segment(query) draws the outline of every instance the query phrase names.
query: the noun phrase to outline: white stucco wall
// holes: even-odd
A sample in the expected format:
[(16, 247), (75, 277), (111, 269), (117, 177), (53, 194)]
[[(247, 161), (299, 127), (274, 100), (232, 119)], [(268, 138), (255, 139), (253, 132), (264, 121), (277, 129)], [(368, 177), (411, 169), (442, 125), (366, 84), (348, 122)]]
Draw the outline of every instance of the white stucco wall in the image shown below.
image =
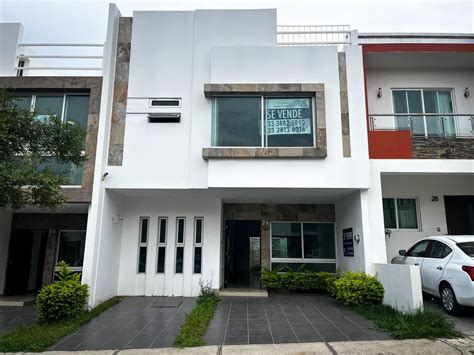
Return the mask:
[(14, 69), (17, 65), (18, 61), (16, 57), (18, 52), (18, 43), (21, 42), (23, 34), (23, 28), (22, 24), (18, 23), (0, 23), (0, 69), (0, 76), (16, 76), (16, 70)]
[[(444, 175), (433, 176), (383, 175), (382, 178), (382, 185), (383, 197), (414, 198), (418, 200), (419, 230), (402, 230), (392, 229), (391, 237), (386, 239), (387, 251), (387, 260), (389, 261), (398, 254), (398, 250), (403, 249), (407, 249), (419, 239), (427, 236), (448, 234), (446, 219), (444, 200), (444, 195), (474, 195), (474, 175), (458, 176), (454, 175), (442, 176)], [(432, 196), (438, 196), (438, 202), (432, 201)]]
[(11, 211), (3, 210), (5, 211), (0, 211), (0, 295), (4, 294), (4, 289), (6, 277), (6, 273), (8, 258), (8, 252), (10, 236), (12, 215)]
[[(355, 191), (347, 197), (338, 201), (335, 205), (336, 211), (335, 236), (336, 240), (337, 262), (337, 267), (342, 271), (358, 271), (365, 270), (365, 250), (364, 252), (365, 239), (370, 237), (368, 230), (368, 222), (366, 199), (362, 191)], [(359, 235), (360, 241), (358, 244), (354, 239), (354, 257), (344, 256), (343, 249), (343, 229), (352, 228), (354, 236)]]
[[(125, 198), (124, 203), (123, 225), (121, 246), (118, 293), (122, 295), (137, 295), (194, 296), (199, 295), (199, 278), (207, 281), (212, 279), (212, 287), (218, 290), (220, 277), (221, 213), (221, 199), (151, 198)], [(194, 217), (204, 217), (202, 261), (202, 274), (193, 274), (193, 255)], [(138, 255), (139, 225), (140, 217), (150, 217), (147, 256), (146, 273), (137, 274), (138, 266)], [(165, 274), (156, 274), (157, 260), (158, 217), (168, 217), (168, 222), (165, 264)], [(176, 232), (176, 217), (186, 217), (183, 274), (175, 274)]]

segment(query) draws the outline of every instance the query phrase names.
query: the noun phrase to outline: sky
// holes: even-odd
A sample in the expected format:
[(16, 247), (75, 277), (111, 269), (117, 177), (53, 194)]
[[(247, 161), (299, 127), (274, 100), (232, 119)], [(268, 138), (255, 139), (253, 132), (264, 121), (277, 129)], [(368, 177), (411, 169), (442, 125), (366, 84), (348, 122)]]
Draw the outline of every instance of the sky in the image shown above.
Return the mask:
[[(474, 32), (474, 0), (239, 0), (165, 0), (143, 1), (122, 0), (115, 2), (123, 16), (131, 16), (134, 10), (183, 10), (208, 9), (277, 8), (279, 25), (350, 25), (351, 29), (356, 29), (360, 32), (429, 32), (470, 33)], [(39, 0), (0, 0), (0, 22), (21, 22), (24, 26), (24, 42), (76, 42), (89, 43), (103, 42), (105, 38), (108, 5), (109, 1), (82, 0), (43, 1)]]

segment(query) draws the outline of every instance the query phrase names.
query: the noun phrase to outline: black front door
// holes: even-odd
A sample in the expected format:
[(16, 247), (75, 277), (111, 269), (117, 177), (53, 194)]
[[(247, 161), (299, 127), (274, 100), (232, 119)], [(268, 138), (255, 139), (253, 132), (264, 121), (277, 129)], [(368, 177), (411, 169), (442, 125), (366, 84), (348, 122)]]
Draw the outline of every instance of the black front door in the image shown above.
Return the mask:
[(245, 221), (235, 220), (227, 220), (225, 224), (225, 287), (230, 288), (260, 288), (260, 281), (259, 279), (261, 266), (260, 257), (260, 236), (261, 222), (254, 220)]
[(450, 235), (474, 235), (474, 196), (444, 196), (445, 207), (447, 223), (448, 233)]
[(35, 230), (14, 230), (11, 236), (9, 249), (7, 275), (6, 279), (5, 290), (5, 295), (21, 294), (30, 291), (35, 291), (41, 288), (47, 235), (47, 231)]

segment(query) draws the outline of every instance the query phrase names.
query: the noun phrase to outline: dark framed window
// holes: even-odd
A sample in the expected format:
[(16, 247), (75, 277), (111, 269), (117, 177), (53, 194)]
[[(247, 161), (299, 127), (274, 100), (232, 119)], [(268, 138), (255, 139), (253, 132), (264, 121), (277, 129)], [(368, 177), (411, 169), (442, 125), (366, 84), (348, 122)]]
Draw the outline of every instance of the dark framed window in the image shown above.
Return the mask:
[(203, 238), (204, 218), (200, 217), (196, 217), (194, 223), (194, 254), (193, 273), (197, 274), (201, 273), (202, 269), (202, 252)]
[(158, 225), (157, 256), (157, 266), (156, 273), (165, 273), (165, 269), (166, 247), (167, 239), (168, 217), (158, 217)]
[(313, 97), (294, 97), (228, 96), (213, 98), (213, 118), (212, 145), (224, 147), (315, 147), (313, 103)]
[(383, 198), (383, 208), (385, 228), (396, 229), (407, 229), (418, 230), (419, 228), (417, 202), (416, 198)]
[(184, 265), (184, 249), (185, 239), (186, 221), (186, 217), (178, 217), (176, 225), (177, 225), (176, 230), (176, 250), (175, 273), (179, 274), (183, 273)]
[(146, 271), (147, 251), (148, 243), (149, 221), (149, 217), (140, 217), (139, 228), (139, 232), (138, 255), (138, 264), (137, 273), (145, 273)]
[(57, 258), (56, 257), (57, 264), (61, 261), (65, 261), (72, 270), (76, 271), (81, 271), (83, 266), (84, 251), (85, 247), (86, 231), (84, 230), (62, 230), (59, 234)]

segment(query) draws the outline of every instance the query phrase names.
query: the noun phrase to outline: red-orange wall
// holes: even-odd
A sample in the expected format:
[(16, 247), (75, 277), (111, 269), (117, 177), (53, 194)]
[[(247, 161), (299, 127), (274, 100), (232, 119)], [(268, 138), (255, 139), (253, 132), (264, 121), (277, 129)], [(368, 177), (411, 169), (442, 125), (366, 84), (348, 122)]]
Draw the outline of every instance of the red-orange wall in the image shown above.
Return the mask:
[(406, 130), (407, 131), (369, 131), (368, 139), (369, 143), (369, 155), (370, 159), (412, 159), (412, 149), (410, 131)]

